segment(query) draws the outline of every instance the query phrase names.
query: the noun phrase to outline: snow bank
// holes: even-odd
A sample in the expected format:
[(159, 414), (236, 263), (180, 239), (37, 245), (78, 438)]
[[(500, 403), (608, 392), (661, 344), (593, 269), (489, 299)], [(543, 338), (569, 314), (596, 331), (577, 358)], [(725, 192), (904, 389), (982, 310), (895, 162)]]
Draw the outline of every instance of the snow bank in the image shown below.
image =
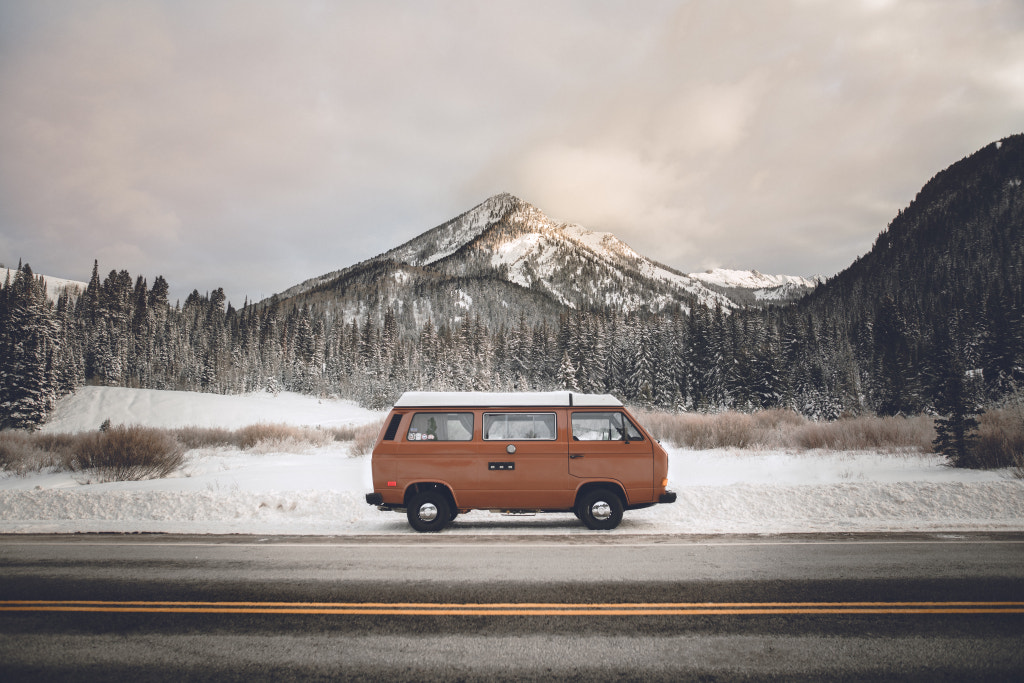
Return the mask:
[[(671, 450), (670, 487), (680, 495), (677, 503), (627, 513), (619, 530), (628, 533), (664, 534), (1010, 530), (1024, 530), (1024, 483), (1003, 472), (963, 472), (946, 467), (940, 457), (831, 453), (801, 454)], [(170, 478), (140, 482), (88, 483), (82, 474), (46, 474), (0, 478), (0, 532), (162, 532), (187, 533), (316, 534), (412, 533), (401, 514), (381, 512), (366, 504), (362, 495), (371, 489), (369, 457), (350, 457), (347, 445), (339, 444), (300, 453), (253, 454), (225, 449), (193, 451), (184, 470)], [(446, 534), (520, 533), (589, 534), (570, 514), (512, 517), (483, 512), (461, 515)]]
[(237, 396), (171, 391), (92, 386), (83, 388), (59, 401), (50, 418), (43, 428), (43, 432), (67, 432), (94, 431), (108, 418), (114, 424), (129, 424), (165, 428), (192, 426), (234, 429), (258, 423), (281, 423), (299, 426), (315, 426), (332, 427), (363, 424), (383, 418), (382, 413), (367, 410), (350, 401), (335, 399), (326, 399), (286, 392), (275, 394), (263, 392)]
[[(1009, 471), (967, 471), (947, 467), (943, 457), (913, 453), (756, 451), (728, 449), (701, 451), (670, 449), (670, 488), (680, 494), (677, 503), (627, 513), (617, 533), (669, 534), (1005, 530), (1024, 531), (1024, 481), (1013, 478)], [(90, 483), (82, 473), (41, 473), (23, 477), (0, 473), (0, 533), (141, 532), (279, 534), (349, 534), (412, 533), (401, 514), (379, 511), (365, 503), (364, 494), (372, 488), (369, 457), (351, 457), (349, 444), (337, 443), (299, 453), (254, 453), (222, 448), (191, 451), (183, 470), (166, 479), (137, 482)], [(234, 428), (260, 421), (308, 425), (357, 424), (379, 419), (382, 414), (363, 410), (354, 404), (286, 394), (235, 397), (92, 387), (62, 401), (47, 429), (55, 432), (96, 428), (103, 420), (168, 427), (193, 424)], [(590, 534), (571, 514), (510, 517), (479, 511), (460, 516), (445, 534)]]

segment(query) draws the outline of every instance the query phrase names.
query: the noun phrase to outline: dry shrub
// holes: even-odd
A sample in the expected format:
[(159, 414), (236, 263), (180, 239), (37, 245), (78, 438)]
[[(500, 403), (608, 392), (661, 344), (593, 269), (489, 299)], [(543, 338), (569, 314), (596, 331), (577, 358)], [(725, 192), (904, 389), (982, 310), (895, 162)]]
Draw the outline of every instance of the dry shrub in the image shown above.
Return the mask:
[(990, 410), (979, 416), (978, 438), (974, 446), (975, 461), (983, 468), (995, 468), (1012, 467), (1024, 477), (1024, 411), (1014, 405), (1009, 408)]
[(0, 469), (9, 471), (19, 475), (24, 475), (31, 472), (37, 472), (53, 465), (53, 454), (39, 447), (30, 434), (18, 431), (5, 431), (0, 433)]
[(932, 420), (925, 416), (906, 418), (859, 417), (842, 419), (834, 422), (812, 422), (790, 410), (773, 409), (751, 414), (731, 412), (716, 414), (694, 414), (646, 413), (639, 415), (641, 421), (657, 439), (693, 449), (734, 448), (773, 448), (855, 450), (884, 450), (914, 449), (930, 453), (935, 434)]
[(744, 448), (754, 445), (756, 433), (754, 418), (750, 415), (730, 412), (710, 415), (689, 413), (676, 414), (662, 413), (643, 413), (638, 416), (640, 420), (656, 439), (682, 446), (697, 449), (725, 448), (729, 447)]
[(184, 451), (180, 443), (167, 431), (137, 426), (116, 426), (103, 432), (80, 434), (74, 448), (75, 456), (74, 469), (94, 473), (99, 482), (120, 481), (134, 481), (164, 477), (179, 469), (184, 464)]
[(339, 427), (333, 427), (326, 430), (333, 436), (334, 441), (351, 441), (355, 439), (357, 428), (353, 426), (341, 426)]
[(370, 453), (384, 424), (384, 419), (359, 426), (354, 429), (353, 444), (350, 452), (354, 455), (364, 455)]
[(236, 445), (237, 441), (234, 431), (224, 428), (209, 428), (194, 426), (188, 426), (173, 430), (175, 437), (187, 450), (202, 448), (212, 448)]
[(52, 468), (59, 471), (69, 469), (74, 456), (73, 451), (74, 436), (61, 434), (51, 435), (17, 431), (2, 431), (0, 435), (0, 469), (23, 475)]
[(294, 426), (283, 424), (271, 424), (261, 423), (241, 428), (236, 433), (236, 446), (241, 449), (250, 450), (260, 453), (301, 450), (306, 447), (315, 447), (324, 446), (334, 441), (334, 435), (327, 431), (314, 427)]
[(755, 426), (759, 429), (773, 429), (783, 430), (794, 427), (799, 427), (808, 423), (807, 419), (791, 409), (774, 408), (758, 411), (752, 415)]
[(863, 416), (843, 419), (832, 422), (809, 423), (796, 432), (793, 446), (806, 449), (857, 450), (895, 450), (912, 449), (921, 452), (931, 452), (935, 434), (933, 420), (926, 416), (902, 417), (886, 417)]

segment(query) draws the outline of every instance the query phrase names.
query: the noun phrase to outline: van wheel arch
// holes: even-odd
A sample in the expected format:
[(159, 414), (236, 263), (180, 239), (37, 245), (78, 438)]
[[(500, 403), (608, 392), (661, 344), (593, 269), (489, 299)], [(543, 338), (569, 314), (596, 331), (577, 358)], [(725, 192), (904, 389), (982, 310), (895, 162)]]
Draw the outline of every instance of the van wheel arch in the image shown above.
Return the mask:
[(411, 484), (406, 490), (404, 498), (409, 525), (418, 532), (438, 532), (447, 526), (458, 515), (458, 509), (451, 491), (446, 485), (434, 482)]
[(578, 490), (573, 512), (590, 530), (610, 530), (616, 528), (621, 521), (626, 504), (624, 492), (618, 484), (607, 482), (599, 482), (585, 485)]

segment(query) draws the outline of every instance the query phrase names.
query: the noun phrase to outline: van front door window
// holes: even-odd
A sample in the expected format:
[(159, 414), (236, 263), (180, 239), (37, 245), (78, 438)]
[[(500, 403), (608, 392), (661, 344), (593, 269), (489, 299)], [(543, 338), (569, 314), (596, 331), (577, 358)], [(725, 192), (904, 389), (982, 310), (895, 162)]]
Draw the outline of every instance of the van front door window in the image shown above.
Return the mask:
[(573, 439), (577, 441), (618, 441), (622, 440), (637, 441), (643, 438), (637, 428), (619, 412), (608, 411), (610, 412), (573, 412), (572, 420)]

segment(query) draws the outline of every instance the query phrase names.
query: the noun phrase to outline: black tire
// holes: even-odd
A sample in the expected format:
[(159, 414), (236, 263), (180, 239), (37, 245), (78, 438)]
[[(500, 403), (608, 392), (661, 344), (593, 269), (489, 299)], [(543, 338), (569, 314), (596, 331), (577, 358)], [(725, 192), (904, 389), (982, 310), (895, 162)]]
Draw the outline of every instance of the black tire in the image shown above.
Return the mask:
[(622, 499), (613, 490), (602, 488), (589, 490), (578, 499), (575, 511), (580, 520), (591, 530), (610, 530), (617, 527), (623, 517), (624, 505)]
[(445, 528), (452, 518), (451, 506), (446, 495), (440, 489), (428, 489), (413, 495), (407, 507), (407, 518), (411, 527), (419, 532), (438, 532)]

